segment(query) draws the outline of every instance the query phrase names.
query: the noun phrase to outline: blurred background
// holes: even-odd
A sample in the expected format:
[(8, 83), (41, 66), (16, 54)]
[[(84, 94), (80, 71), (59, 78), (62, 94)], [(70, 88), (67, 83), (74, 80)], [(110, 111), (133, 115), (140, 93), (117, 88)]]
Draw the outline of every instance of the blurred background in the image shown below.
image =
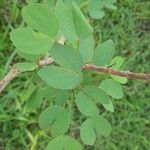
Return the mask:
[[(123, 70), (128, 70), (136, 72), (150, 72), (150, 0), (118, 0), (117, 3), (118, 10), (107, 10), (104, 18), (100, 20), (95, 20), (91, 19), (90, 21), (95, 30), (96, 42), (112, 39), (116, 46), (116, 55), (118, 55), (125, 58), (125, 62)], [(110, 121), (113, 127), (113, 130), (109, 138), (100, 137), (94, 147), (85, 147), (85, 149), (90, 150), (148, 150), (150, 149), (150, 84), (146, 81), (129, 80), (127, 84), (124, 87), (124, 99), (114, 101), (115, 113), (107, 113), (107, 117)], [(40, 111), (38, 110), (33, 113), (24, 113), (23, 109), (25, 104), (22, 100), (26, 94), (26, 90), (32, 80), (32, 73), (26, 73), (13, 80), (4, 92), (0, 96), (0, 150), (44, 150), (44, 147), (48, 144), (49, 138), (47, 134), (39, 129), (37, 121)], [(24, 0), (0, 0), (0, 80), (4, 77), (10, 68), (11, 65), (22, 60), (17, 54), (9, 38), (9, 34), (12, 29), (17, 27), (22, 23), (20, 9), (26, 4)], [(84, 11), (86, 15), (86, 7)]]

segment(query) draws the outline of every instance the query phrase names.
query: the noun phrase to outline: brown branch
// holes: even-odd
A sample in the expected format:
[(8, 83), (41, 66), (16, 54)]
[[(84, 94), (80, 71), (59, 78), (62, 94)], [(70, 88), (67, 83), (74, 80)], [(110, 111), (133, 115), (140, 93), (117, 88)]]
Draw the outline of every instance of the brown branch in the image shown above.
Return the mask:
[(19, 72), (20, 73), (18, 69), (12, 68), (8, 73), (3, 80), (0, 80), (0, 94), (11, 81), (12, 80), (17, 76), (18, 76)]
[[(93, 65), (89, 64), (87, 64), (83, 66), (83, 69), (86, 70), (100, 72), (108, 74), (117, 75), (123, 77), (129, 78), (131, 79), (146, 80), (150, 80), (150, 74), (137, 73), (126, 71), (122, 71), (109, 68), (98, 66)], [(13, 67), (5, 77), (4, 79), (0, 81), (0, 94), (10, 82), (12, 80), (19, 75), (20, 71), (14, 68)], [(41, 67), (46, 65), (50, 65), (55, 61), (50, 57), (48, 58), (47, 58), (43, 60), (39, 61), (38, 65)]]
[(150, 80), (150, 74), (138, 73), (136, 73), (128, 71), (122, 71), (109, 68), (98, 66), (93, 65), (89, 64), (85, 64), (87, 65), (84, 65), (83, 69), (88, 70), (90, 70), (104, 73), (108, 74), (117, 75), (123, 77), (129, 78), (131, 79), (146, 80)]
[[(150, 74), (137, 73), (126, 71), (114, 70), (114, 69), (98, 66), (93, 65), (89, 64), (87, 64), (83, 66), (84, 71), (85, 70), (88, 70), (100, 72), (108, 74), (117, 75), (122, 77), (126, 77), (131, 79), (146, 80), (150, 80)], [(5, 77), (4, 79), (0, 80), (0, 94), (10, 82), (21, 73), (21, 71), (15, 68), (12, 68), (9, 72)], [(50, 57), (48, 58), (46, 58), (38, 62), (38, 66), (41, 67), (46, 65), (50, 65), (53, 64), (54, 60)], [(63, 45), (65, 41), (64, 37), (63, 36), (58, 40), (58, 44), (59, 43)]]

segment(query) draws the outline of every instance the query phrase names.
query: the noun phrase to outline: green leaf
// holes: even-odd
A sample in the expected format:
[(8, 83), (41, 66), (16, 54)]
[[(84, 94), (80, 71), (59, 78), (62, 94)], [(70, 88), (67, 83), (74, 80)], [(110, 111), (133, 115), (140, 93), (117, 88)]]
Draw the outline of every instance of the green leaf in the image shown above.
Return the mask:
[(110, 100), (110, 99), (107, 93), (106, 93), (102, 90), (101, 89), (91, 85), (87, 85), (89, 86), (85, 86), (83, 90), (84, 92), (85, 93), (96, 102), (104, 104), (108, 104)]
[(24, 63), (18, 63), (13, 66), (14, 68), (18, 69), (22, 72), (31, 71), (35, 70), (38, 66), (36, 63), (30, 63), (26, 62)]
[(55, 104), (59, 105), (63, 105), (68, 99), (69, 101), (69, 90), (57, 90), (56, 96), (55, 99)]
[(52, 10), (55, 6), (57, 0), (43, 0), (43, 4), (44, 4), (50, 8), (52, 8)]
[(89, 37), (93, 32), (93, 28), (91, 26), (88, 22), (87, 19), (86, 19), (81, 11), (75, 3), (73, 3), (72, 10), (74, 21), (76, 30), (79, 38), (82, 39)]
[(57, 14), (60, 24), (61, 32), (62, 32), (64, 36), (67, 41), (77, 41), (78, 39), (78, 38), (74, 22), (72, 12), (70, 7), (63, 2), (63, 0), (59, 0), (56, 5), (56, 9), (55, 7), (56, 13)]
[(114, 112), (114, 107), (112, 101), (110, 100), (108, 104), (102, 104), (105, 109), (111, 112)]
[(76, 140), (71, 137), (63, 135), (59, 136), (52, 140), (48, 145), (46, 149), (47, 150), (82, 150), (82, 147), (80, 143)]
[(111, 96), (116, 99), (119, 99), (123, 97), (123, 92), (122, 85), (115, 81), (116, 80), (109, 79), (105, 79), (107, 80), (103, 80), (101, 83), (99, 87), (105, 91), (105, 92)]
[(43, 55), (42, 56), (40, 55), (36, 55), (25, 53), (17, 49), (16, 50), (17, 54), (22, 58), (23, 58), (27, 61), (38, 62), (41, 58)]
[(105, 11), (104, 13), (105, 8), (112, 9), (116, 9), (117, 7), (113, 4), (117, 1), (113, 0), (91, 0), (89, 4), (89, 12), (90, 16), (96, 19), (102, 19), (105, 15)]
[(33, 110), (38, 108), (38, 106), (39, 108), (41, 104), (43, 99), (43, 90), (40, 88), (36, 89), (36, 90), (31, 96), (26, 103), (25, 108), (28, 110)]
[(111, 68), (116, 69), (120, 69), (122, 66), (124, 62), (124, 59), (122, 57), (118, 56), (114, 57), (112, 61), (110, 63)]
[(97, 133), (98, 134), (102, 135), (106, 137), (109, 136), (112, 129), (111, 125), (110, 124), (104, 117), (100, 116), (98, 116), (90, 118), (92, 122)]
[(76, 87), (82, 82), (82, 78), (83, 78), (81, 73), (77, 73), (72, 71), (65, 68), (58, 67), (51, 65), (52, 66), (48, 66), (43, 68), (38, 71), (38, 75), (48, 84), (53, 87), (57, 89), (72, 89)]
[(54, 40), (53, 40), (47, 36), (41, 33), (38, 33), (34, 31), (29, 28), (20, 28), (13, 30), (10, 34), (11, 41), (12, 41), (17, 49), (24, 53), (29, 54), (36, 55), (45, 54), (52, 46), (54, 42)]
[(59, 106), (55, 105), (51, 106), (47, 108), (40, 114), (39, 119), (39, 124), (42, 129), (45, 128), (46, 128), (50, 127), (51, 131), (51, 135), (54, 137), (61, 135), (65, 133), (66, 133), (69, 128), (71, 119), (70, 113), (63, 108)]
[(91, 60), (93, 56), (95, 44), (95, 42), (92, 36), (89, 37), (85, 39), (81, 39), (79, 42), (79, 49), (78, 47), (79, 52), (81, 55), (83, 59), (84, 63), (89, 63)]
[(84, 121), (80, 127), (80, 136), (84, 144), (89, 145), (93, 145), (95, 142), (96, 138), (96, 134), (95, 133), (93, 124), (90, 119), (88, 119)]
[(114, 44), (112, 40), (109, 40), (103, 43), (101, 43), (96, 47), (93, 58), (93, 62), (95, 65), (102, 66), (107, 65), (112, 59), (114, 55), (115, 51), (115, 49)]
[(100, 19), (104, 17), (105, 16), (105, 12), (103, 11), (104, 3), (103, 1), (99, 0), (92, 0), (91, 2), (90, 0), (89, 7), (89, 12), (90, 16), (96, 19)]
[[(110, 66), (113, 66), (110, 68), (116, 69), (120, 69), (122, 66), (124, 62), (124, 59), (121, 57), (118, 56), (116, 57), (111, 61)], [(124, 84), (127, 83), (127, 78), (114, 75), (111, 75), (112, 78), (120, 83)]]
[(91, 100), (93, 99), (91, 99), (86, 95), (82, 92), (79, 92), (76, 96), (76, 103), (79, 110), (83, 115), (88, 116), (92, 116), (99, 115), (99, 110), (95, 103)]
[(39, 124), (40, 128), (44, 129), (45, 128), (49, 128), (50, 126), (55, 120), (60, 110), (60, 106), (54, 105), (51, 106), (47, 108), (43, 111), (41, 113), (39, 117)]
[(24, 20), (32, 29), (37, 30), (37, 31), (42, 33), (52, 38), (55, 38), (58, 33), (59, 29), (59, 24), (58, 20), (56, 16), (49, 8), (44, 5), (40, 4), (31, 4), (33, 5), (28, 5), (24, 7), (23, 7), (22, 11), (22, 15)]
[(62, 110), (58, 113), (58, 114), (55, 121), (54, 122), (51, 127), (51, 133), (53, 137), (55, 137), (62, 134), (66, 133), (69, 128), (71, 119), (71, 114), (69, 112)]
[(55, 44), (52, 49), (51, 51), (51, 55), (55, 62), (60, 65), (69, 69), (76, 71), (80, 71), (80, 69), (81, 69), (83, 65), (83, 61), (81, 56), (77, 50), (68, 46), (66, 46), (59, 44)]

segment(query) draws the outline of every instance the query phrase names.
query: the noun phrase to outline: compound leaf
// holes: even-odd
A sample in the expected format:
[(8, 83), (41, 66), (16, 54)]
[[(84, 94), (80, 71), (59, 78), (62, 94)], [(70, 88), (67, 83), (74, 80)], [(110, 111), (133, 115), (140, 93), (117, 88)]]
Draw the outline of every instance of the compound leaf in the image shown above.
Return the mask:
[(95, 142), (96, 138), (96, 134), (95, 133), (93, 124), (90, 119), (85, 120), (81, 125), (80, 128), (80, 136), (84, 144), (89, 145), (93, 145)]
[(83, 61), (81, 56), (79, 52), (75, 49), (68, 46), (66, 46), (59, 44), (55, 44), (52, 49), (51, 52), (51, 54), (52, 58), (56, 61), (55, 62), (62, 66), (75, 71), (79, 71), (81, 69), (83, 65)]
[(40, 114), (39, 119), (39, 124), (42, 129), (45, 128), (46, 128), (50, 127), (51, 131), (51, 135), (54, 137), (61, 135), (65, 133), (66, 133), (69, 128), (71, 118), (70, 113), (63, 108), (59, 106), (55, 105), (51, 106), (47, 108)]
[(88, 116), (94, 116), (99, 114), (99, 110), (95, 103), (91, 100), (93, 99), (91, 99), (86, 95), (82, 92), (79, 92), (76, 96), (76, 103), (79, 110), (83, 115)]
[(114, 44), (112, 40), (109, 40), (103, 43), (101, 43), (96, 47), (93, 58), (93, 62), (95, 65), (102, 66), (107, 65), (112, 59), (114, 55), (115, 51), (115, 49)]
[(43, 68), (38, 71), (38, 75), (48, 84), (53, 87), (59, 89), (72, 89), (76, 87), (81, 83), (82, 79), (83, 78), (81, 73), (77, 73), (72, 71), (65, 68), (55, 66), (51, 65), (52, 66), (48, 66)]
[(119, 99), (123, 97), (123, 92), (122, 85), (115, 81), (116, 80), (110, 79), (105, 79), (107, 80), (103, 80), (100, 85), (99, 87), (105, 91), (105, 92), (111, 96), (116, 99)]
[(22, 10), (22, 15), (25, 22), (33, 29), (48, 36), (52, 38), (55, 38), (59, 30), (59, 24), (58, 20), (56, 16), (49, 8), (44, 5), (40, 4), (33, 4), (25, 6)]

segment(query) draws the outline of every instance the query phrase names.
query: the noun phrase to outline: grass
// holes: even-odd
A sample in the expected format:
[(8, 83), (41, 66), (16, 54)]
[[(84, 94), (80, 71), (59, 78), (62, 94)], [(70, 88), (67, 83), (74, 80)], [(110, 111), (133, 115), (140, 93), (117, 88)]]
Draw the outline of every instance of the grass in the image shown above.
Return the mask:
[[(150, 59), (150, 4), (149, 0), (118, 0), (118, 9), (114, 11), (107, 11), (105, 18), (101, 20), (93, 22), (98, 40), (104, 41), (110, 39), (114, 40), (116, 47), (116, 54), (125, 58), (124, 70), (130, 70), (138, 72), (149, 72), (150, 64), (149, 57)], [(108, 117), (114, 128), (111, 136), (107, 138), (101, 137), (95, 145), (95, 147), (87, 147), (84, 149), (95, 150), (99, 149), (106, 150), (148, 150), (150, 146), (150, 85), (145, 81), (140, 81), (130, 80), (127, 85), (124, 86), (124, 99), (114, 101), (115, 111), (114, 113), (105, 113), (106, 117)], [(4, 93), (0, 97), (0, 150), (29, 150), (27, 149), (36, 150), (44, 150), (44, 148), (50, 139), (47, 133), (39, 129), (37, 122), (40, 109), (32, 113), (28, 113), (24, 112), (25, 100), (23, 99), (29, 86), (31, 86), (31, 81), (36, 79), (35, 73), (28, 73), (24, 75), (20, 75), (17, 79), (13, 80)], [(24, 1), (10, 0), (8, 1), (4, 0), (0, 0), (0, 59), (1, 57), (0, 66), (0, 78), (3, 78), (12, 64), (21, 60), (15, 52), (12, 44), (9, 39), (9, 33), (11, 29), (17, 27), (20, 22), (20, 8), (24, 5)]]

